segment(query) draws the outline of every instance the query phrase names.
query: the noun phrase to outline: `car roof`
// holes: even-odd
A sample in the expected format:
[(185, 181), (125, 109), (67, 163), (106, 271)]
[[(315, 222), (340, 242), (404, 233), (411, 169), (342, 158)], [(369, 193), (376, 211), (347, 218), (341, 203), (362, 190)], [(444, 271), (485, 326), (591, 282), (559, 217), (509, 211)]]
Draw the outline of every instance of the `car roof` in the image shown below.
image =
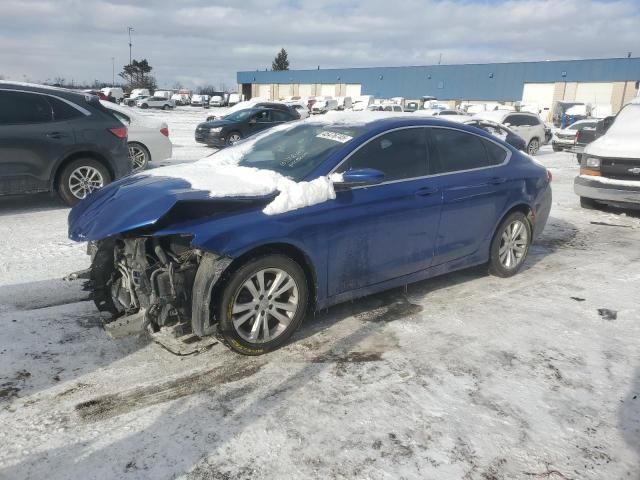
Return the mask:
[(82, 100), (88, 95), (94, 95), (86, 92), (82, 92), (65, 88), (52, 86), (20, 82), (0, 81), (0, 89), (13, 90), (27, 92), (40, 93), (59, 96), (76, 101)]

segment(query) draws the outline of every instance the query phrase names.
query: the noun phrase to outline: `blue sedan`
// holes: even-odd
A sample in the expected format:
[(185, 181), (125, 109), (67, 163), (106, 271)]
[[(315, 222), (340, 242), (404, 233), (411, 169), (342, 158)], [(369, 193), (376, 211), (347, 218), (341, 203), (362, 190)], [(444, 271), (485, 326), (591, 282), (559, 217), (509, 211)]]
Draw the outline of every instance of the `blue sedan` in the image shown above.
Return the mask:
[[(234, 351), (253, 356), (283, 346), (310, 311), (446, 273), (484, 263), (495, 276), (510, 277), (522, 268), (531, 244), (545, 227), (551, 204), (550, 172), (527, 155), (482, 130), (444, 120), (405, 117), (376, 118), (364, 113), (361, 118), (349, 116), (299, 122), (259, 135), (206, 159), (212, 167), (212, 179), (201, 178), (202, 183), (158, 170), (153, 175), (139, 174), (108, 185), (77, 205), (69, 214), (69, 236), (76, 241), (88, 241), (92, 262), (89, 272), (96, 308), (111, 313), (113, 318), (105, 327), (116, 332), (134, 325), (153, 331), (168, 327), (203, 337), (217, 332)], [(239, 190), (221, 194), (201, 186), (216, 177), (215, 157), (235, 159), (228, 169), (282, 179), (277, 189)], [(327, 196), (274, 211), (270, 207), (290, 184), (303, 191), (318, 181), (330, 185)]]

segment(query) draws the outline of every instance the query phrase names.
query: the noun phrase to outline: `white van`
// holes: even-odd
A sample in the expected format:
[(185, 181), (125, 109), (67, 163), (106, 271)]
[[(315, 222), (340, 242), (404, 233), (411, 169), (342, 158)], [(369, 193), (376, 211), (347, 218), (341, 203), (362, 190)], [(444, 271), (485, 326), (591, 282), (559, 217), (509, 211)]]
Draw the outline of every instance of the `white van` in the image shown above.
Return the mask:
[(172, 93), (171, 91), (167, 91), (157, 90), (159, 91), (155, 91), (153, 96), (155, 97), (159, 97), (167, 99), (171, 99), (172, 95)]
[(235, 93), (230, 93), (228, 99), (228, 106), (232, 106), (237, 104), (241, 101), (240, 96), (239, 94)]
[(336, 99), (330, 97), (326, 97), (323, 99), (319, 99), (312, 105), (311, 112), (313, 114), (322, 114), (332, 110), (338, 110), (338, 103)]
[(124, 98), (124, 93), (122, 88), (118, 87), (106, 87), (100, 90), (108, 97), (110, 96), (114, 97), (118, 103)]
[(146, 96), (151, 96), (149, 89), (143, 88), (139, 88), (141, 89), (133, 89), (128, 97), (131, 98)]
[(580, 203), (583, 208), (595, 208), (601, 203), (622, 207), (640, 208), (640, 134), (640, 98), (636, 98), (620, 110), (612, 124), (604, 134), (586, 146), (582, 154), (580, 169), (580, 175), (574, 179), (574, 191), (580, 198)]
[(344, 97), (338, 97), (336, 98), (337, 104), (337, 110), (344, 110), (351, 109), (352, 107), (352, 98), (348, 96)]
[(362, 95), (353, 99), (352, 104), (352, 111), (366, 111), (370, 105), (372, 105), (374, 101), (374, 97), (371, 95)]

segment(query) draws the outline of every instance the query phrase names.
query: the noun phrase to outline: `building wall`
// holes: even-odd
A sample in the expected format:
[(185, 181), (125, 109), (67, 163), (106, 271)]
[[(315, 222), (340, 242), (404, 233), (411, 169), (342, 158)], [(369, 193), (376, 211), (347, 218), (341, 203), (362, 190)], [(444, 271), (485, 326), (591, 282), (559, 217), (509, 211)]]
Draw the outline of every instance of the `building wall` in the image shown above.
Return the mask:
[(578, 82), (590, 82), (607, 83), (640, 80), (640, 58), (617, 58), (607, 59), (459, 65), (439, 65), (423, 66), (281, 71), (239, 72), (237, 76), (239, 84), (303, 84), (316, 85), (313, 95), (320, 95), (317, 85), (335, 85), (350, 84), (361, 85), (361, 93), (383, 98), (398, 96), (409, 98), (419, 98), (424, 95), (432, 95), (447, 100), (487, 99), (491, 101), (521, 101), (525, 83), (546, 83), (567, 82), (566, 95), (575, 97)]

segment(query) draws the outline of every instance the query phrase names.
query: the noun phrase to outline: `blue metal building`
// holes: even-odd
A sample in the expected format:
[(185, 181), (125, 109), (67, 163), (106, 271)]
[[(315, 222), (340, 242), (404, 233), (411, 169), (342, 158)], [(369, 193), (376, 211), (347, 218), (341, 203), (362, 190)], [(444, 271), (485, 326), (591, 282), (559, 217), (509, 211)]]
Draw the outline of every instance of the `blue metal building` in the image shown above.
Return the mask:
[(245, 95), (251, 96), (251, 85), (310, 84), (361, 84), (361, 93), (381, 98), (400, 96), (407, 98), (419, 98), (424, 95), (431, 95), (444, 100), (465, 100), (516, 101), (522, 99), (524, 85), (528, 83), (587, 82), (634, 82), (636, 91), (640, 75), (640, 58), (621, 58), (504, 63), (415, 66), (276, 71), (245, 71), (237, 73), (237, 80)]

